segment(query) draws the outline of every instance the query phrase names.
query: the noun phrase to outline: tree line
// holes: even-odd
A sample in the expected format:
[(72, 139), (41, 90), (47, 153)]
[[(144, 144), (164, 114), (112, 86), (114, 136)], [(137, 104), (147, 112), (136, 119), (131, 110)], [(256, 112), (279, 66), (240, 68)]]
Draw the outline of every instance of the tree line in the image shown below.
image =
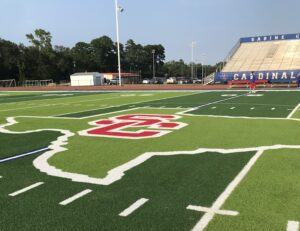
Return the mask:
[[(16, 79), (19, 83), (28, 80), (38, 80), (53, 79), (56, 83), (64, 80), (68, 81), (71, 74), (77, 72), (117, 72), (117, 47), (115, 42), (107, 36), (96, 38), (89, 43), (81, 42), (76, 43), (74, 47), (70, 48), (63, 46), (52, 45), (52, 37), (50, 33), (42, 29), (37, 29), (32, 33), (25, 35), (31, 45), (17, 44), (0, 38), (0, 80), (9, 79)], [(153, 74), (153, 57), (155, 68), (156, 76), (161, 77), (186, 77), (191, 76), (191, 66), (182, 60), (165, 62), (165, 49), (161, 44), (143, 45), (136, 43), (131, 39), (124, 44), (120, 44), (122, 69), (123, 72), (131, 72), (138, 73), (144, 78), (150, 78)], [(194, 64), (195, 72), (200, 79), (204, 69), (206, 75), (215, 71), (216, 66), (207, 65), (202, 69), (201, 64)]]

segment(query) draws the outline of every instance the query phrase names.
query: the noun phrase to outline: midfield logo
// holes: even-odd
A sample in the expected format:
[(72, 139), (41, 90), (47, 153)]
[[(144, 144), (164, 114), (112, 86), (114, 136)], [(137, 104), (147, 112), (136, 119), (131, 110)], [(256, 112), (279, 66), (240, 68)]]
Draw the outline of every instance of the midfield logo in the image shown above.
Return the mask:
[[(125, 115), (114, 117), (107, 119), (94, 121), (89, 123), (89, 124), (97, 127), (93, 128), (79, 132), (79, 134), (85, 136), (108, 137), (114, 138), (137, 139), (142, 139), (149, 138), (160, 137), (169, 133), (173, 130), (177, 130), (182, 128), (186, 126), (186, 123), (178, 122), (171, 121), (181, 118), (180, 116), (170, 115), (141, 114), (131, 114), (129, 115)], [(140, 127), (144, 127), (149, 128), (146, 130), (138, 130), (137, 128), (142, 128)], [(137, 131), (128, 131), (129, 127), (131, 129), (137, 129)]]

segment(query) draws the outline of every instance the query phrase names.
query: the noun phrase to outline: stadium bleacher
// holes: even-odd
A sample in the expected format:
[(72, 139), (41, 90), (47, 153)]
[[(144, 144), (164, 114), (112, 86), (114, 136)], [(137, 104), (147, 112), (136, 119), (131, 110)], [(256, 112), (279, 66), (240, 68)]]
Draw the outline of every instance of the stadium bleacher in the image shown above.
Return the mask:
[(283, 35), (274, 35), (251, 37), (241, 38), (234, 51), (229, 57), (222, 71), (215, 74), (215, 82), (220, 82), (222, 83), (230, 81), (251, 80), (251, 72), (255, 72), (256, 78), (259, 80), (267, 80), (271, 83), (275, 82), (282, 83), (290, 83), (296, 80), (297, 76), (300, 72), (300, 34), (287, 34)]

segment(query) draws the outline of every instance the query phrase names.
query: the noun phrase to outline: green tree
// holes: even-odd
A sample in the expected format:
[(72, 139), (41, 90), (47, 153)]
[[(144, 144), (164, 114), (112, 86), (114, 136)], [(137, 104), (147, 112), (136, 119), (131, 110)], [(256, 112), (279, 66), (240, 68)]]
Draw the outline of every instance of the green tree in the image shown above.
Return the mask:
[(26, 36), (29, 41), (32, 45), (25, 50), (27, 60), (26, 61), (27, 65), (25, 65), (27, 74), (25, 75), (30, 79), (35, 79), (39, 80), (50, 79), (55, 79), (55, 75), (56, 71), (54, 67), (55, 67), (55, 54), (53, 50), (51, 42), (52, 38), (51, 34), (43, 29), (35, 29), (34, 34), (27, 34)]
[(188, 65), (184, 63), (185, 62), (181, 59), (178, 61), (170, 61), (164, 64), (164, 72), (167, 77), (186, 77), (190, 76), (190, 69)]
[(78, 42), (71, 50), (71, 52), (75, 66), (74, 71), (75, 72), (91, 71), (92, 70), (91, 65), (92, 67), (92, 48), (90, 44), (83, 42)]
[(72, 56), (71, 49), (63, 46), (55, 46), (54, 49), (55, 56), (55, 60), (54, 64), (55, 64), (54, 68), (55, 72), (55, 77), (53, 78), (57, 81), (62, 80), (68, 80), (70, 75), (75, 72), (73, 65), (73, 60)]
[(41, 51), (47, 52), (49, 56), (52, 52), (52, 44), (51, 42), (52, 38), (51, 34), (43, 29), (36, 29), (34, 32), (34, 36), (32, 33), (28, 34), (26, 34), (26, 37), (32, 45), (40, 51)]
[[(77, 72), (91, 71), (108, 72), (117, 72), (117, 47), (115, 42), (107, 36), (103, 36), (92, 40), (90, 43), (78, 42), (74, 47), (70, 48), (62, 46), (52, 46), (52, 37), (50, 33), (43, 29), (36, 29), (33, 34), (27, 34), (26, 36), (31, 45), (27, 47), (22, 44), (18, 45), (6, 40), (0, 39), (0, 79), (4, 79), (13, 78), (22, 82), (26, 79), (52, 79), (56, 81), (69, 79), (70, 74)], [(165, 48), (160, 44), (153, 44), (141, 45), (129, 39), (124, 46), (120, 44), (122, 71), (138, 72), (142, 74), (142, 77), (152, 77), (153, 65), (153, 52), (154, 50), (154, 61), (156, 76), (172, 76), (181, 77), (179, 76), (189, 77), (191, 68), (182, 60), (165, 62)], [(208, 75), (216, 70), (217, 65), (205, 65), (203, 68), (205, 75)], [(202, 68), (201, 64), (197, 64), (197, 69), (198, 77), (202, 77)]]
[(160, 45), (148, 45), (144, 46), (145, 53), (146, 57), (145, 65), (147, 65), (147, 68), (144, 70), (146, 75), (148, 76), (152, 76), (153, 64), (153, 51), (154, 53), (154, 60), (156, 76), (164, 76), (163, 68), (165, 57), (165, 49), (162, 45), (158, 44)]
[(147, 55), (145, 51), (143, 46), (141, 44), (137, 44), (131, 39), (127, 41), (127, 42), (125, 45), (125, 52), (124, 50), (125, 55), (124, 60), (124, 64), (127, 70), (131, 72), (138, 72), (145, 69), (146, 65), (145, 64), (147, 61)]
[(115, 66), (117, 62), (116, 47), (113, 41), (107, 36), (102, 36), (102, 37), (92, 40), (91, 43), (92, 52), (91, 56), (94, 70), (97, 71), (105, 72), (109, 72), (114, 71), (114, 66)]
[(6, 40), (0, 39), (0, 79), (9, 79), (13, 78), (14, 79), (18, 79), (19, 77), (19, 70), (18, 66), (19, 60), (19, 56), (20, 54), (18, 46), (16, 44)]

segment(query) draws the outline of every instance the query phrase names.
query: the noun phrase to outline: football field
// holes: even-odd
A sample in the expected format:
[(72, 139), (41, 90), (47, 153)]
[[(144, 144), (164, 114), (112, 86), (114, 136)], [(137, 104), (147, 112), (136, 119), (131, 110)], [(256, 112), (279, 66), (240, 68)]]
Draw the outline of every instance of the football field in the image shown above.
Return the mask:
[(0, 230), (92, 230), (171, 231), (175, 230), (246, 231), (250, 230), (283, 231), (299, 231), (300, 213), (300, 91), (261, 91), (251, 94), (246, 91), (145, 91), (141, 92), (0, 92)]

